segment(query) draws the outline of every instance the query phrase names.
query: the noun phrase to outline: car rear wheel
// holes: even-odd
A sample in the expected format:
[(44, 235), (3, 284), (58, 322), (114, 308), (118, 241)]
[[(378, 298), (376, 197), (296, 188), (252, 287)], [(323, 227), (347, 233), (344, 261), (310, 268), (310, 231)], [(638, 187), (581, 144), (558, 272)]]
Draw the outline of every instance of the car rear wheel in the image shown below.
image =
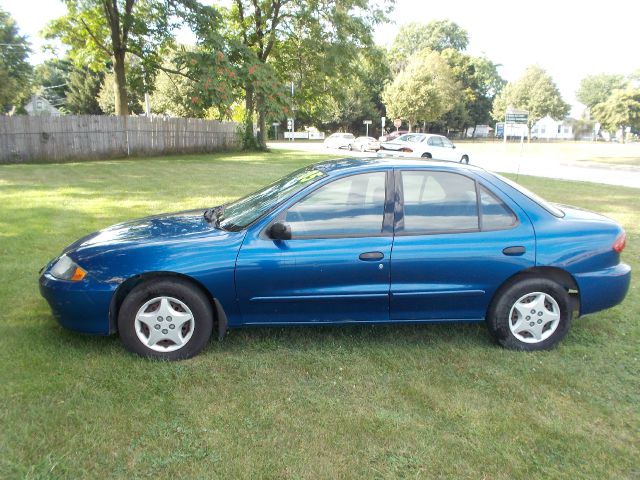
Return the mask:
[(544, 278), (526, 278), (511, 284), (497, 293), (490, 307), (487, 319), (488, 328), (498, 343), (507, 348), (530, 351), (551, 349), (557, 345), (567, 333), (570, 327), (572, 314), (569, 295), (563, 287), (555, 282)]
[(360, 147), (360, 151), (363, 152), (365, 152), (365, 146), (363, 143)]
[(421, 155), (421, 158), (427, 158), (431, 159), (432, 157), (432, 155), (430, 153), (426, 152)]
[(213, 327), (213, 314), (210, 302), (203, 293), (185, 280), (174, 278), (164, 278), (147, 281), (137, 286), (125, 297), (118, 316), (118, 326), (121, 339), (128, 350), (141, 356), (172, 360), (191, 358), (201, 351), (209, 340)]
[(353, 148), (352, 144), (348, 144), (347, 149), (348, 147), (348, 149), (350, 152)]
[(469, 159), (468, 155), (463, 155), (460, 161), (460, 163), (470, 164), (469, 163)]

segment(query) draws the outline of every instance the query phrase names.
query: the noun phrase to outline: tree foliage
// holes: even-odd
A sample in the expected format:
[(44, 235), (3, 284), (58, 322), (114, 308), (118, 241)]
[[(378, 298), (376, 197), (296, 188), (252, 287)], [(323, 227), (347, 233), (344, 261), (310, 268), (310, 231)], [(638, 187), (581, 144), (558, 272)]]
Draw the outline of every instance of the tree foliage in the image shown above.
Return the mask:
[(161, 61), (163, 49), (172, 43), (172, 30), (175, 25), (172, 22), (172, 10), (167, 7), (171, 4), (161, 0), (63, 0), (67, 7), (67, 15), (50, 22), (45, 32), (47, 38), (57, 38), (70, 47), (69, 56), (78, 65), (86, 65), (97, 72), (102, 72), (108, 65), (114, 72), (114, 97), (115, 113), (119, 115), (128, 115), (130, 101), (127, 90), (127, 67), (125, 58), (135, 55), (142, 66), (146, 83), (150, 86)]
[(342, 0), (338, 2), (293, 0), (235, 0), (224, 13), (227, 27), (224, 33), (225, 41), (230, 47), (229, 55), (231, 59), (246, 64), (239, 70), (247, 115), (247, 131), (253, 122), (253, 111), (258, 113), (259, 146), (263, 146), (267, 117), (280, 118), (290, 114), (290, 106), (283, 103), (288, 90), (286, 85), (293, 81), (296, 97), (292, 100), (299, 111), (309, 107), (306, 101), (311, 97), (322, 93), (336, 76), (351, 72), (361, 50), (371, 47), (373, 27), (384, 18), (386, 1), (381, 6), (366, 0)]
[(428, 123), (440, 120), (442, 116), (453, 109), (457, 103), (456, 95), (460, 88), (451, 69), (439, 53), (427, 49), (412, 57), (407, 67), (398, 74), (393, 81), (385, 87), (382, 97), (389, 117), (407, 119), (411, 128), (420, 122)]
[(579, 101), (590, 109), (596, 105), (605, 101), (609, 98), (614, 90), (620, 89), (624, 88), (627, 82), (623, 75), (615, 74), (599, 74), (586, 77), (582, 80), (576, 93), (576, 97)]
[(447, 49), (458, 51), (466, 50), (469, 40), (467, 31), (455, 23), (449, 20), (433, 20), (427, 24), (419, 23), (411, 23), (401, 27), (395, 38), (390, 50), (391, 66), (396, 73), (404, 68), (412, 56), (425, 49), (441, 52)]
[(55, 107), (64, 111), (67, 96), (69, 89), (68, 85), (70, 72), (73, 70), (73, 66), (67, 61), (63, 59), (50, 59), (36, 66), (33, 79), (33, 90), (39, 95), (45, 98)]
[(25, 36), (20, 35), (16, 22), (8, 13), (0, 8), (0, 108), (1, 112), (7, 112), (25, 101), (29, 95), (32, 68), (28, 61), (28, 57), (31, 51), (29, 44)]
[(499, 74), (496, 65), (485, 57), (476, 57), (451, 49), (447, 49), (442, 52), (442, 56), (450, 67), (454, 76), (460, 87), (456, 99), (456, 106), (442, 118), (443, 127), (449, 130), (464, 130), (466, 127), (489, 123), (494, 99), (506, 83)]
[(521, 78), (516, 81), (508, 83), (495, 99), (493, 107), (493, 117), (499, 121), (504, 121), (506, 111), (508, 107), (527, 110), (529, 114), (528, 120), (529, 138), (532, 126), (539, 120), (548, 115), (555, 119), (562, 119), (569, 113), (570, 107), (563, 99), (557, 87), (545, 70), (538, 66), (529, 66)]
[(622, 137), (623, 143), (625, 138), (625, 131), (626, 127), (633, 127), (640, 130), (640, 89), (633, 88), (629, 88), (624, 90), (619, 89), (614, 91), (606, 100), (597, 104), (593, 108), (593, 115), (594, 119), (601, 123), (604, 128), (610, 131), (614, 131), (619, 128), (622, 130)]
[(92, 115), (98, 115), (103, 113), (98, 100), (102, 85), (105, 76), (103, 72), (95, 72), (86, 67), (75, 67), (71, 72), (68, 79), (68, 91), (66, 97), (65, 108), (69, 113), (79, 115), (83, 114)]

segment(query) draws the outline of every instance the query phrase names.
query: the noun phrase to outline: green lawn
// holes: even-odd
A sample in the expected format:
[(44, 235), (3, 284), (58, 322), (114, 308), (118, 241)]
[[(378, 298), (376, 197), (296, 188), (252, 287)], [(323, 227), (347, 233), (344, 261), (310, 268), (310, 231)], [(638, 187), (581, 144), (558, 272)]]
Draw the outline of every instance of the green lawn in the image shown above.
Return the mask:
[[(214, 342), (197, 358), (177, 363), (147, 361), (126, 353), (117, 338), (95, 338), (72, 333), (59, 328), (37, 290), (38, 269), (75, 238), (106, 225), (147, 214), (214, 205), (237, 197), (318, 158), (303, 152), (254, 155), (208, 155), (81, 163), (0, 166), (0, 303), (2, 310), (0, 341), (0, 478), (253, 478), (464, 478), (479, 479), (544, 478), (637, 478), (640, 473), (640, 293), (635, 279), (624, 305), (577, 321), (560, 347), (554, 351), (530, 354), (507, 351), (490, 344), (484, 325), (263, 329), (232, 331), (223, 343)], [(639, 270), (640, 191), (601, 185), (520, 177), (520, 182), (549, 199), (597, 210), (622, 222), (631, 238), (623, 257)]]

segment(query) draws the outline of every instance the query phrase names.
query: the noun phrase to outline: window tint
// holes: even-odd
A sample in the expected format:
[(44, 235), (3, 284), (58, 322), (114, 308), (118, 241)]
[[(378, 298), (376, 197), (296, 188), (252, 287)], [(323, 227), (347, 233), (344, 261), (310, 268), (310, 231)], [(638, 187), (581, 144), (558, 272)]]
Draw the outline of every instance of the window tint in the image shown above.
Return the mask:
[(508, 228), (516, 224), (517, 218), (513, 212), (501, 201), (497, 198), (483, 186), (481, 186), (480, 191), (482, 226), (483, 230), (490, 230)]
[(403, 171), (402, 176), (404, 195), (404, 233), (422, 233), (478, 230), (477, 198), (475, 186), (475, 182), (471, 179), (461, 175), (444, 172)]
[(293, 238), (309, 236), (317, 237), (331, 235), (363, 235), (380, 234), (382, 229), (385, 195), (385, 183), (386, 175), (383, 171), (375, 173), (356, 175), (336, 180), (316, 190), (290, 208), (286, 214), (285, 221), (290, 224)]

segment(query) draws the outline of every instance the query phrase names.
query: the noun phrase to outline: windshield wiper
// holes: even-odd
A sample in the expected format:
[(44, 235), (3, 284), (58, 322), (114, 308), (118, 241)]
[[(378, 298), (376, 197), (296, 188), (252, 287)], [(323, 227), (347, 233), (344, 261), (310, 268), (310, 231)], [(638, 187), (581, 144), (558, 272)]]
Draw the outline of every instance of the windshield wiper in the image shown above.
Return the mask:
[(205, 210), (204, 214), (204, 218), (209, 222), (215, 221), (214, 226), (218, 228), (224, 212), (226, 204), (224, 204)]

